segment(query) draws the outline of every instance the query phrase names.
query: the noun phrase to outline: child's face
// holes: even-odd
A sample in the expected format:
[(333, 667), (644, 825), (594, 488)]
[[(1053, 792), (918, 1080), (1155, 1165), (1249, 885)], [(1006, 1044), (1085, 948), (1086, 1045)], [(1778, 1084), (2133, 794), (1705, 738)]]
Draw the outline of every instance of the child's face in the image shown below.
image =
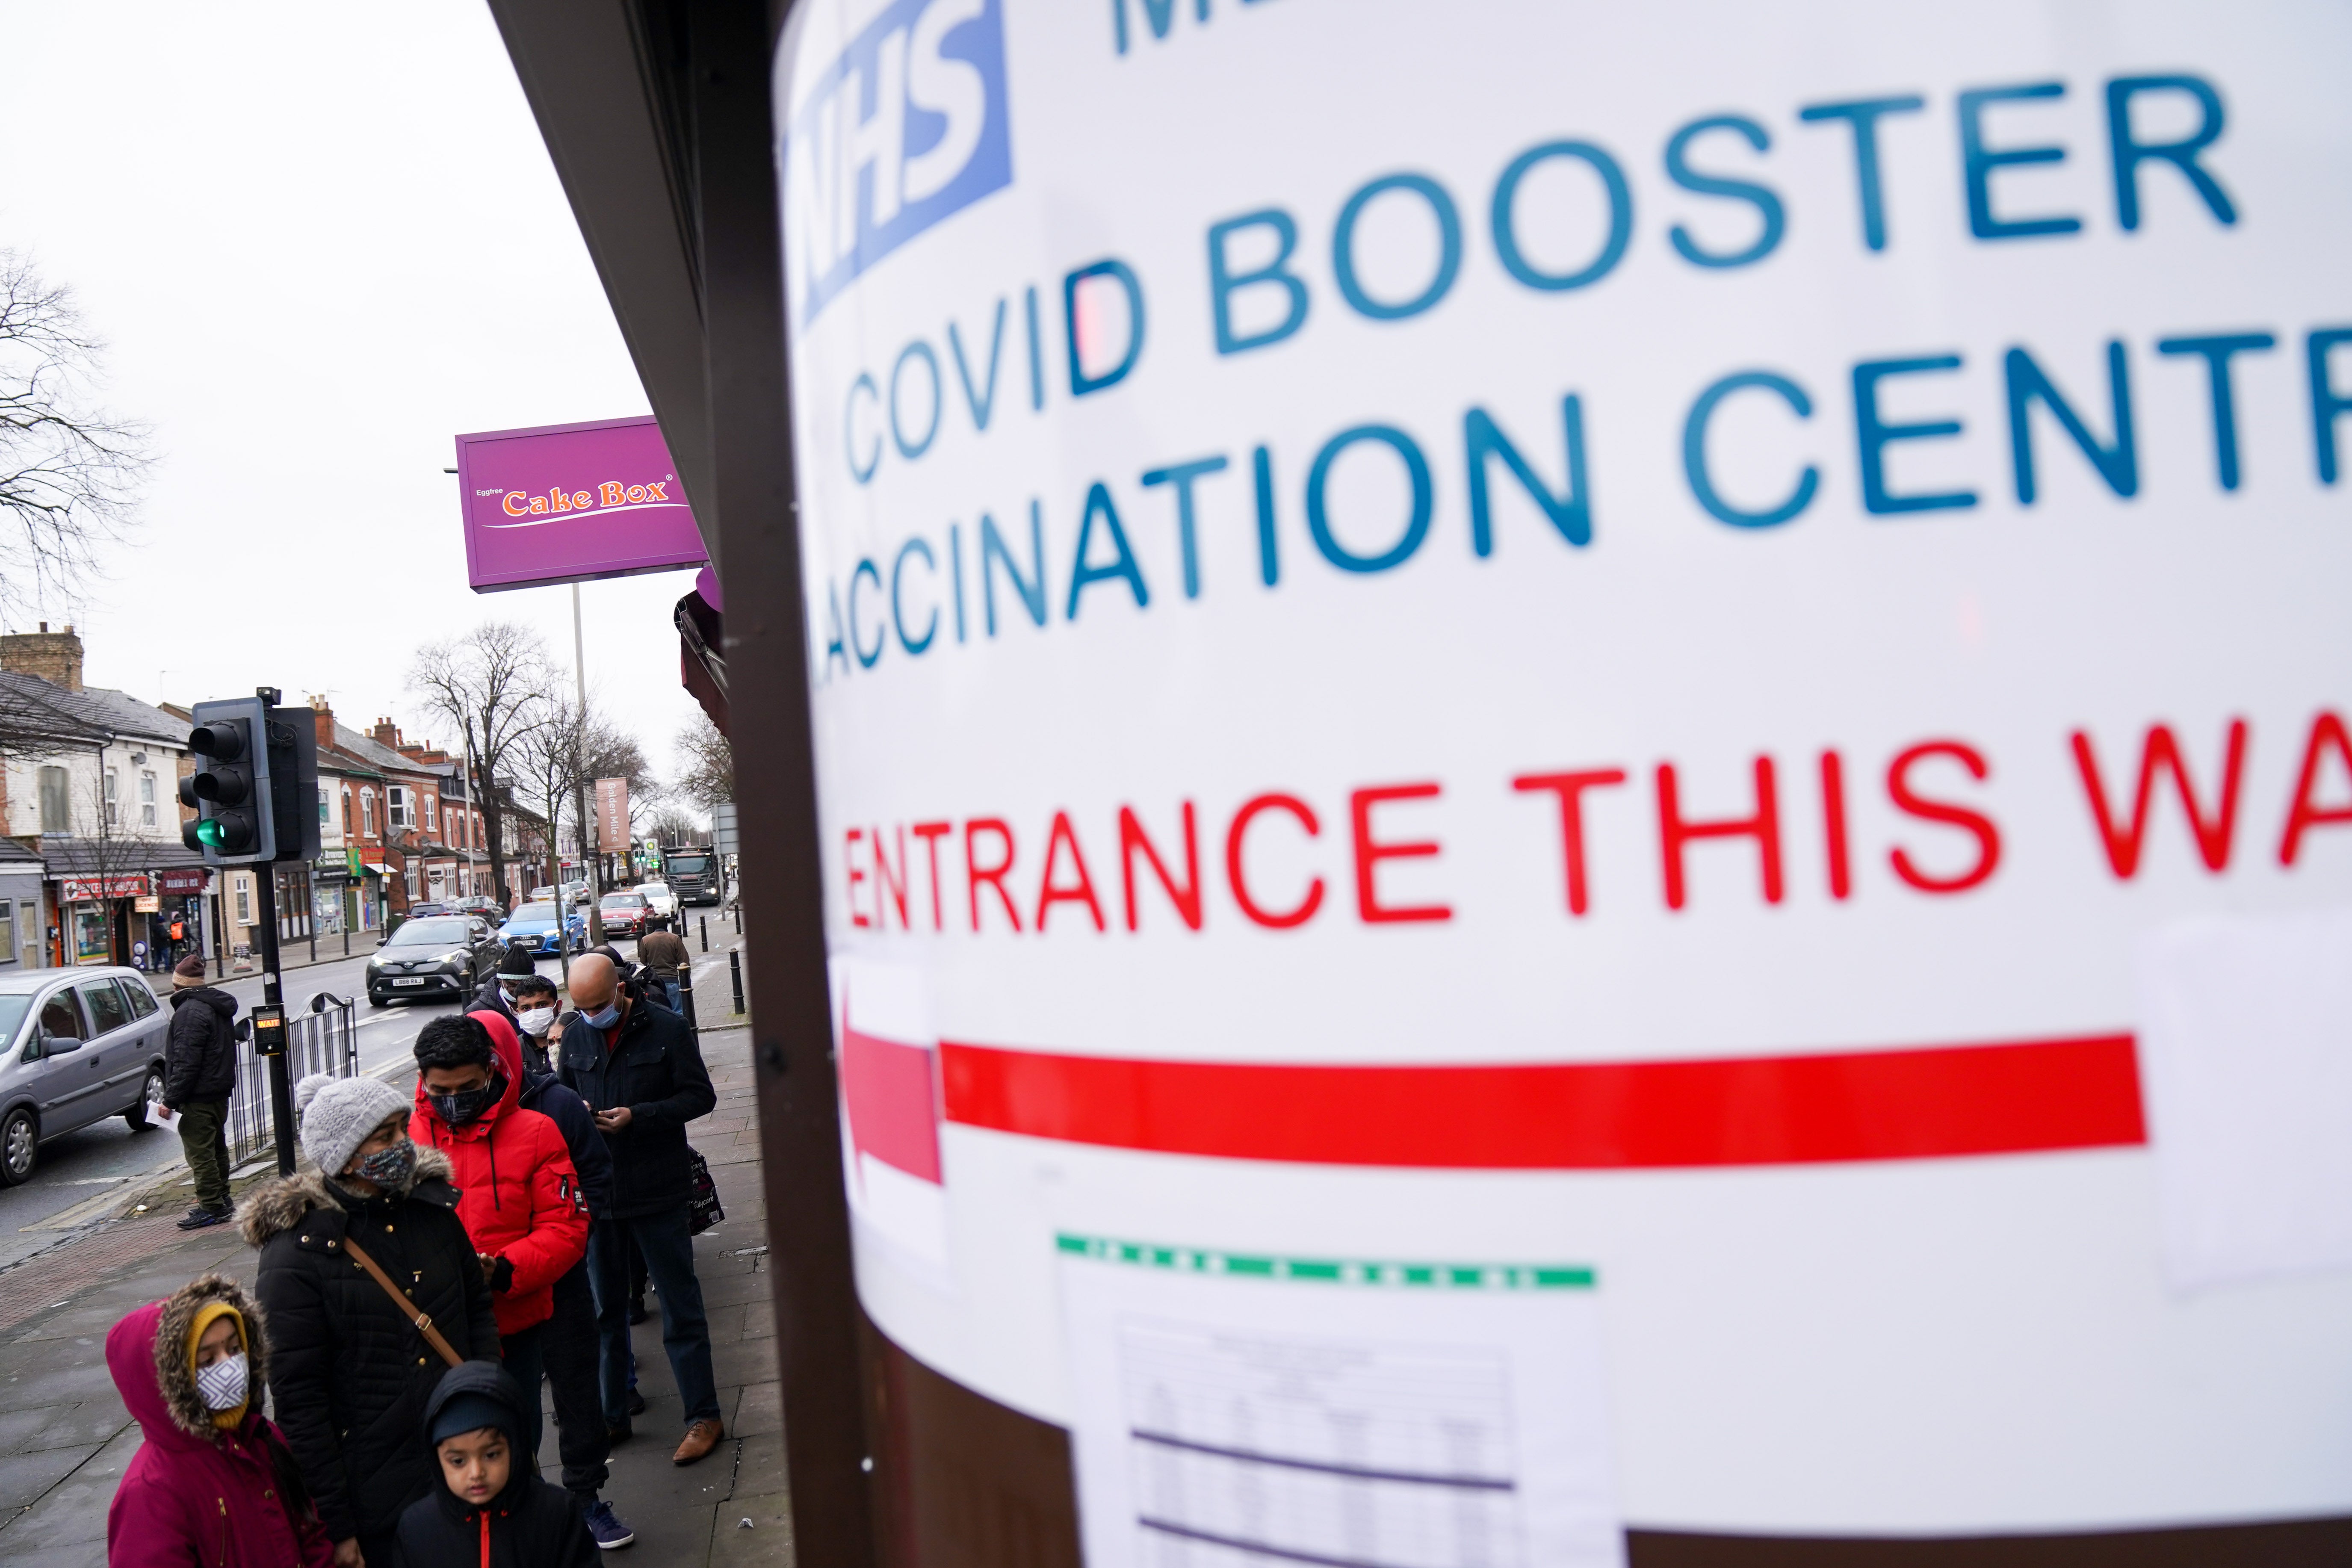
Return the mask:
[(507, 1435), (498, 1427), (488, 1427), (447, 1437), (436, 1447), (447, 1488), (468, 1504), (478, 1507), (502, 1492), (509, 1475), (510, 1447)]

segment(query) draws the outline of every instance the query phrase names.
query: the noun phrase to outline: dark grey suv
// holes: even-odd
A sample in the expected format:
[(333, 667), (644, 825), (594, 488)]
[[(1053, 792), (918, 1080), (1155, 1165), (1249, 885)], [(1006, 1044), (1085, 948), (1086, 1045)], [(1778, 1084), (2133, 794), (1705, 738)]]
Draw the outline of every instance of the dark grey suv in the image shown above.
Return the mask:
[(383, 1007), (390, 1001), (411, 998), (470, 998), (482, 982), (495, 972), (505, 950), (488, 921), (474, 915), (439, 914), (408, 919), (396, 930), (366, 966), (366, 989), (371, 1005)]
[(162, 1100), (168, 1015), (137, 971), (114, 968), (24, 971), (0, 975), (0, 1185), (16, 1185), (33, 1175), (39, 1143), (114, 1115), (121, 1115), (135, 1132), (147, 1130), (146, 1105)]

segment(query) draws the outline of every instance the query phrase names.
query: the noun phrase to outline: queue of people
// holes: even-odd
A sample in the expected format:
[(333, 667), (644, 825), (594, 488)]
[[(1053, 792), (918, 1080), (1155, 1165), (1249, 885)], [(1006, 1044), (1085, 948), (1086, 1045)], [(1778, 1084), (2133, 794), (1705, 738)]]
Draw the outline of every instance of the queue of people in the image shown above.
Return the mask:
[[(675, 1464), (704, 1458), (724, 1437), (690, 1237), (688, 1126), (717, 1100), (694, 1032), (608, 950), (578, 958), (567, 976), (574, 1010), (560, 1026), (557, 988), (538, 973), (500, 974), (499, 996), (425, 1025), (415, 1044), (419, 1082), (410, 1097), (373, 1078), (305, 1077), (293, 1090), (306, 1168), (252, 1191), (235, 1213), (260, 1263), (253, 1294), (215, 1275), (129, 1314), (109, 1333), (108, 1363), (145, 1437), (109, 1513), (110, 1564), (299, 1564), (301, 1568), (433, 1568), (489, 1563), (572, 1568), (635, 1538), (601, 1494), (612, 1445), (630, 1440), (636, 1398), (628, 1324), (630, 1253), (641, 1257), (660, 1299), (665, 1344), (685, 1409)], [(562, 1482), (541, 1479), (542, 1383), (553, 1395)]]

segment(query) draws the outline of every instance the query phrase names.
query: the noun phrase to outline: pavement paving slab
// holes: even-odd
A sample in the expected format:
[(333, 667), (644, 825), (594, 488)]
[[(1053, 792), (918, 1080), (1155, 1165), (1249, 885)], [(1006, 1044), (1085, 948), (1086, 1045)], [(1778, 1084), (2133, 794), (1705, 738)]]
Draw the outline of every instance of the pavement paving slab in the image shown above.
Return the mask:
[[(257, 1258), (230, 1228), (178, 1232), (179, 1199), (169, 1189), (147, 1215), (115, 1218), (150, 1183), (127, 1183), (102, 1216), (0, 1269), (0, 1561), (11, 1568), (100, 1568), (108, 1504), (141, 1439), (103, 1365), (104, 1334), (123, 1313), (211, 1270), (252, 1283)], [(702, 1045), (721, 1094), (721, 1128), (698, 1122), (688, 1135), (710, 1157), (727, 1219), (696, 1241), (697, 1265), (709, 1312), (726, 1440), (700, 1464), (679, 1468), (669, 1461), (683, 1427), (682, 1412), (660, 1339), (659, 1311), (633, 1331), (640, 1390), (649, 1404), (631, 1440), (614, 1451), (605, 1497), (638, 1533), (625, 1564), (791, 1564), (793, 1561), (757, 1144), (737, 1142), (753, 1128), (748, 1031), (739, 1026), (706, 1030)], [(561, 1472), (551, 1421), (540, 1457), (551, 1480)]]

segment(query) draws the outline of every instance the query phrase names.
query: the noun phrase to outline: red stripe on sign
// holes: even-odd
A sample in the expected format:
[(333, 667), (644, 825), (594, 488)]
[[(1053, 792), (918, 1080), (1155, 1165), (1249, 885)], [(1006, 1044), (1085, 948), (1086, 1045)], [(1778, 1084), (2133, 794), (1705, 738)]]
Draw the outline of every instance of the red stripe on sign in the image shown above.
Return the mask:
[(874, 1037), (843, 1027), (840, 1068), (854, 1147), (909, 1174), (935, 1184), (942, 1182), (930, 1050)]
[(1928, 1158), (2141, 1144), (2147, 1141), (2131, 1036), (2122, 1034), (2046, 1040), (1815, 1055), (1633, 1063), (1385, 1067), (1176, 1062), (1078, 1057), (942, 1043), (946, 1119), (967, 1125), (1069, 1142), (1172, 1153), (1331, 1164), (1480, 1169), (1568, 1169), (1748, 1165)]

